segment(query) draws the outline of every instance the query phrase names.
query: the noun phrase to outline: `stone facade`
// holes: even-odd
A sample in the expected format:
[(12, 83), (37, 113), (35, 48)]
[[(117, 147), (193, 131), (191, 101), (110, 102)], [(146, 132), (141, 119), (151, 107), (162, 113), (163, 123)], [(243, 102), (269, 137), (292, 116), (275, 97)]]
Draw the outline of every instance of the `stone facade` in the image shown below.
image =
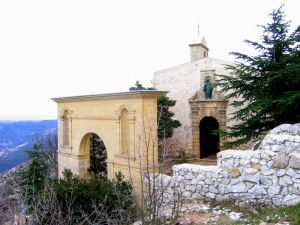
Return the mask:
[(185, 199), (195, 200), (196, 199), (205, 199), (209, 200), (213, 199), (219, 201), (231, 199), (237, 201), (241, 205), (256, 204), (282, 206), (300, 203), (300, 124), (291, 125), (285, 124), (272, 129), (264, 139), (258, 150), (228, 150), (218, 153), (218, 166), (204, 166), (189, 164), (173, 165), (173, 176), (162, 175), (164, 183), (169, 185), (164, 195), (167, 202), (174, 200), (174, 189), (178, 193), (182, 193)]
[[(150, 156), (148, 160), (153, 165), (157, 165), (157, 102), (157, 98), (165, 94), (165, 92), (157, 91), (134, 91), (130, 92), (108, 94), (54, 98), (53, 100), (58, 103), (58, 142), (59, 146), (58, 153), (58, 169), (60, 177), (65, 168), (69, 168), (74, 173), (82, 177), (86, 178), (90, 176), (89, 170), (90, 164), (90, 147), (89, 138), (90, 134), (95, 134), (99, 136), (105, 145), (107, 153), (107, 161), (108, 177), (113, 178), (116, 172), (121, 171), (127, 179), (132, 178), (140, 180), (140, 165), (144, 166), (146, 161), (146, 150)], [(152, 136), (153, 140), (145, 140), (143, 137)], [(125, 110), (126, 120), (121, 118)], [(124, 120), (126, 124), (125, 135), (124, 133)], [(125, 141), (121, 139), (125, 137), (129, 138)], [(146, 146), (148, 141), (151, 146)]]
[[(158, 90), (169, 91), (168, 96), (176, 101), (176, 105), (171, 109), (175, 114), (175, 118), (181, 122), (182, 126), (179, 128), (175, 129), (173, 136), (170, 141), (177, 149), (189, 152), (195, 156), (199, 157), (199, 124), (202, 118), (208, 116), (212, 116), (217, 119), (221, 127), (225, 129), (228, 124), (228, 119), (233, 110), (225, 99), (223, 94), (216, 88), (213, 89), (213, 95), (212, 100), (206, 100), (203, 93), (203, 89), (205, 78), (209, 77), (214, 84), (219, 75), (229, 74), (225, 66), (232, 63), (221, 60), (205, 57), (200, 57), (202, 53), (207, 50), (200, 45), (196, 48), (191, 48), (191, 54), (195, 55), (194, 51), (199, 51), (199, 57), (191, 57), (191, 62), (186, 63), (181, 65), (159, 71), (154, 73), (153, 86)], [(225, 140), (220, 140), (221, 145)]]

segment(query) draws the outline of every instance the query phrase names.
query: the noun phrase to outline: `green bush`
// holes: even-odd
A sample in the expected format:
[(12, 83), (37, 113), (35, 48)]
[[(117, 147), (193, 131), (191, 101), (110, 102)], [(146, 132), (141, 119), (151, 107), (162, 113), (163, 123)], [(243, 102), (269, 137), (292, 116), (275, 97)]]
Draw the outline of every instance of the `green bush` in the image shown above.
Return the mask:
[[(114, 180), (109, 180), (96, 178), (84, 179), (72, 174), (71, 170), (65, 170), (63, 174), (65, 176), (61, 179), (53, 181), (54, 192), (57, 196), (57, 200), (64, 216), (68, 214), (67, 209), (71, 207), (75, 213), (75, 217), (80, 217), (83, 213), (86, 215), (91, 215), (97, 206), (100, 206), (102, 211), (105, 211), (107, 217), (111, 219), (117, 220), (126, 214), (127, 220), (133, 220), (135, 216), (135, 206), (134, 204), (131, 185), (127, 182), (123, 181), (123, 175), (119, 172)], [(72, 201), (72, 206), (69, 205)]]
[(63, 177), (59, 179), (50, 177), (47, 165), (44, 158), (39, 152), (34, 151), (29, 153), (32, 160), (26, 168), (19, 173), (20, 185), (25, 205), (31, 221), (27, 224), (33, 224), (37, 225), (42, 224), (71, 225), (82, 224), (115, 224), (132, 223), (136, 217), (136, 210), (132, 187), (129, 182), (123, 181), (124, 177), (120, 172), (116, 174), (115, 179), (111, 180), (97, 177), (93, 177), (89, 179), (83, 179), (66, 169), (63, 173)]

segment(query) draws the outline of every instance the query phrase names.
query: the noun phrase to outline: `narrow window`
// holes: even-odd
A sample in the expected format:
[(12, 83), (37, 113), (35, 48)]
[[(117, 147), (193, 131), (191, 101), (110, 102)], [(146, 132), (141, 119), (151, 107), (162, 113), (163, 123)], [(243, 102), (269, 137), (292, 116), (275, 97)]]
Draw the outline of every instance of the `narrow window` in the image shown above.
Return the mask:
[(69, 118), (67, 109), (64, 113), (63, 120), (63, 145), (65, 146), (69, 146)]
[(129, 150), (130, 145), (129, 141), (130, 133), (129, 113), (127, 109), (123, 109), (121, 113), (121, 154), (125, 155), (128, 154), (130, 149)]

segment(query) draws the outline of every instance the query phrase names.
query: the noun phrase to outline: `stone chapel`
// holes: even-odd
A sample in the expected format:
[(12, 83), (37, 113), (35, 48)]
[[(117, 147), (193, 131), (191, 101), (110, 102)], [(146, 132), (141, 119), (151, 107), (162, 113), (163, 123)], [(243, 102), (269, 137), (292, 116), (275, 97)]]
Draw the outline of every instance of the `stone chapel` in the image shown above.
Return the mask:
[(220, 129), (225, 130), (228, 123), (228, 119), (233, 110), (230, 106), (229, 102), (225, 99), (225, 95), (218, 90), (218, 88), (213, 88), (211, 98), (207, 98), (204, 92), (205, 82), (209, 82), (213, 87), (219, 75), (229, 74), (225, 66), (232, 63), (218, 59), (210, 58), (208, 53), (209, 51), (204, 36), (202, 39), (190, 44), (190, 62), (184, 64), (161, 70), (154, 73), (153, 86), (158, 90), (169, 91), (167, 95), (176, 101), (176, 105), (171, 109), (175, 114), (175, 118), (181, 122), (182, 126), (174, 130), (174, 134), (170, 141), (176, 147), (176, 151), (184, 151), (191, 154), (196, 159), (210, 157), (215, 158), (216, 153), (220, 151), (225, 140), (215, 135), (211, 134), (213, 130)]
[[(202, 40), (189, 45), (191, 58), (190, 62), (160, 71), (154, 73), (153, 85), (157, 90), (132, 91), (128, 92), (55, 98), (51, 99), (58, 104), (58, 168), (60, 177), (66, 167), (81, 177), (89, 177), (95, 173), (112, 178), (116, 172), (120, 171), (128, 178), (134, 177), (136, 181), (140, 179), (141, 170), (157, 171), (158, 161), (157, 122), (157, 99), (166, 94), (171, 98), (177, 101), (175, 106), (171, 110), (175, 113), (175, 117), (181, 122), (182, 126), (176, 129), (170, 141), (176, 147), (176, 151), (183, 151), (189, 153), (194, 159), (211, 158), (215, 159), (217, 153), (221, 150), (225, 140), (217, 135), (212, 135), (213, 131), (219, 129), (226, 130), (230, 113), (233, 111), (224, 95), (214, 85), (220, 74), (227, 74), (226, 66), (229, 62), (209, 57), (207, 45), (204, 38)], [(104, 162), (107, 170), (99, 173), (93, 169), (98, 156), (105, 157)], [(149, 163), (147, 167), (144, 162), (151, 162), (152, 166), (149, 170)]]

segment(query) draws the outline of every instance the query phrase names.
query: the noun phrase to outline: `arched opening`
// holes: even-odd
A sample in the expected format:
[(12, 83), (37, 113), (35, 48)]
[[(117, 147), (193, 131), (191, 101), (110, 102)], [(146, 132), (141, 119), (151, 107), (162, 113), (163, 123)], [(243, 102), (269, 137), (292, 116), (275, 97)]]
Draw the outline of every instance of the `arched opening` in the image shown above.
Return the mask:
[(107, 178), (107, 151), (104, 143), (100, 137), (97, 134), (93, 133), (88, 133), (83, 139), (81, 145), (82, 151), (84, 151), (84, 154), (88, 154), (89, 156), (89, 165), (87, 171), (90, 176), (92, 176), (102, 178)]
[(199, 128), (200, 132), (200, 158), (207, 158), (205, 157), (215, 158), (220, 149), (220, 146), (219, 135), (213, 132), (219, 129), (219, 124), (217, 120), (215, 118), (211, 117), (204, 117), (200, 122)]

